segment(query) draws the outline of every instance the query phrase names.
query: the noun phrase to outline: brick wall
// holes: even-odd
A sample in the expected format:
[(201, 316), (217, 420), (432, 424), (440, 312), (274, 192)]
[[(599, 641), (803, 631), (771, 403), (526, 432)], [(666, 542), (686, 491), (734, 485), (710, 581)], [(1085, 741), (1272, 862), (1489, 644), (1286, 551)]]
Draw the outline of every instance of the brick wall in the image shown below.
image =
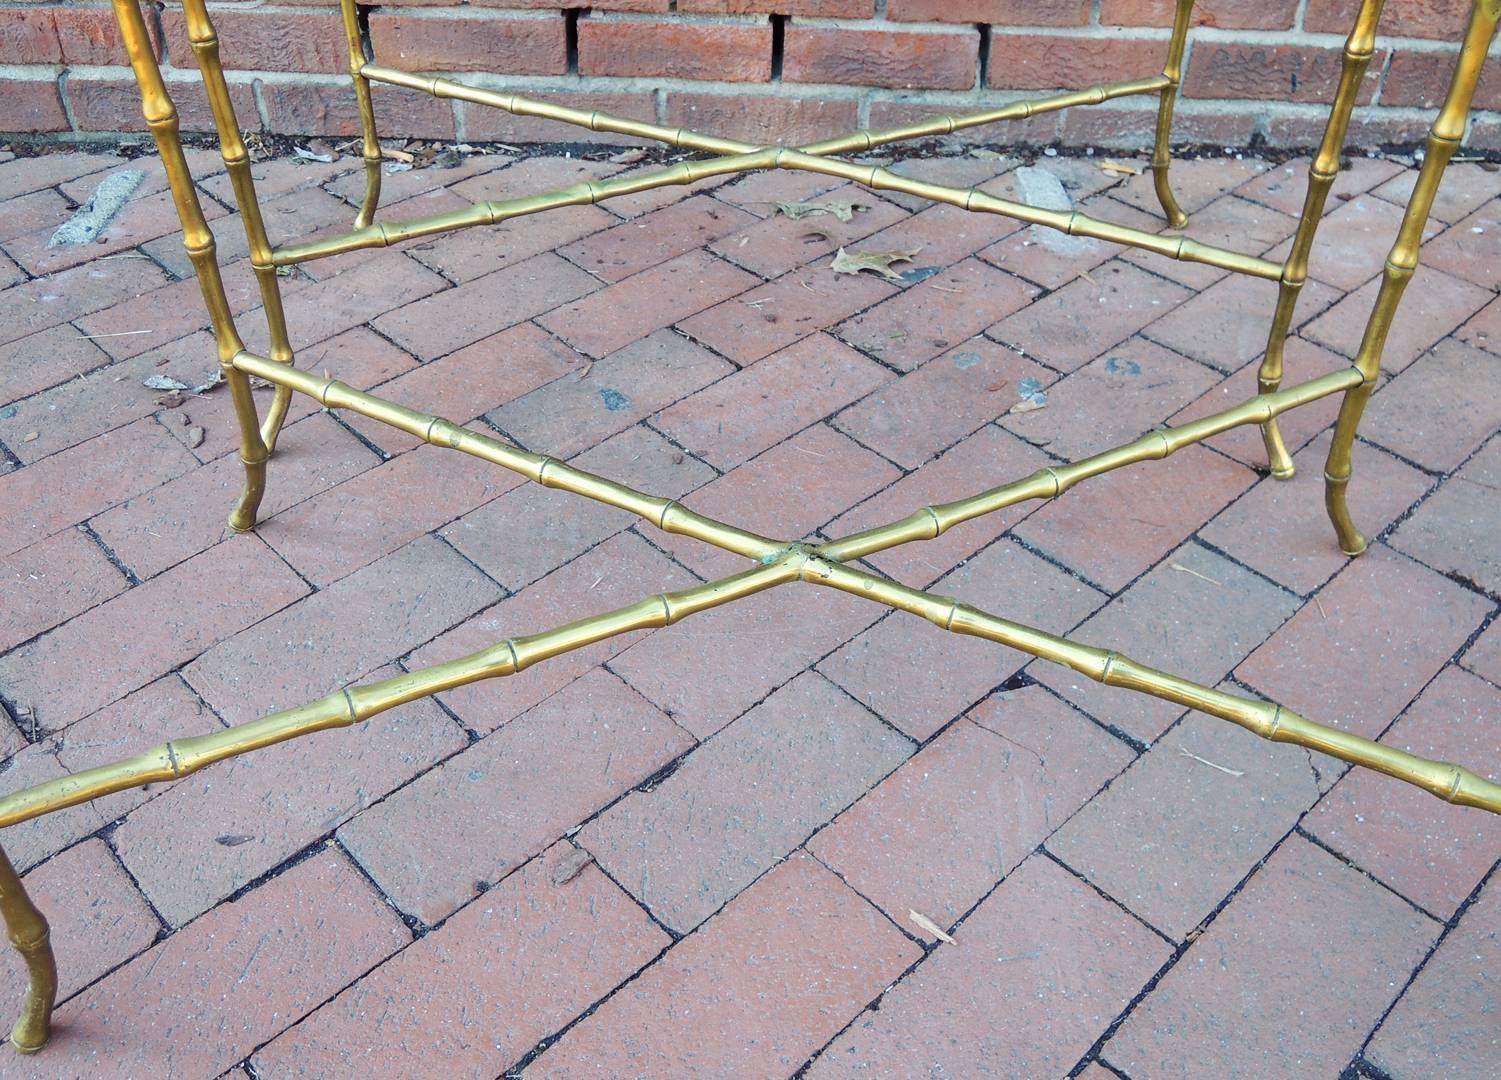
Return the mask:
[[(1160, 71), (1173, 7), (1171, 0), (597, 0), (586, 8), (559, 10), (559, 0), (390, 0), (363, 9), (370, 41), (381, 62), (413, 70), (457, 72), (482, 85), (755, 140), (804, 140), (861, 126), (886, 126), (936, 112), (963, 111), (1054, 88), (1073, 88)], [(1258, 136), (1275, 146), (1306, 146), (1316, 141), (1339, 71), (1339, 52), (1358, 0), (1205, 0), (1197, 5), (1175, 140), (1239, 146)], [(95, 0), (0, 0), (0, 132), (54, 133), (140, 130), (143, 122), (108, 5)], [(212, 3), (242, 125), (288, 135), (351, 135), (357, 124), (336, 0), (224, 0)], [(1469, 0), (1390, 0), (1354, 127), (1357, 145), (1419, 141), (1446, 81)], [(407, 92), (376, 89), (382, 134), (512, 142), (622, 140)], [(976, 141), (1137, 147), (1149, 142), (1154, 100), (1129, 99), (969, 134)], [(162, 64), (188, 128), (204, 128), (209, 121), (176, 2), (147, 7)], [(1493, 59), (1480, 88), (1472, 146), (1501, 149), (1501, 67)]]

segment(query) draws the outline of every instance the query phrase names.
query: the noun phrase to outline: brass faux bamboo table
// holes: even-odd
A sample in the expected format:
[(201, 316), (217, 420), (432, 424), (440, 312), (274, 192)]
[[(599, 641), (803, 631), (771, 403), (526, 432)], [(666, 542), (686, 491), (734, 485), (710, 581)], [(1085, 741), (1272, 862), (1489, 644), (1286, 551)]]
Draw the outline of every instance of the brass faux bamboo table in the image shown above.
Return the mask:
[[(912, 180), (837, 155), (1132, 95), (1158, 96), (1153, 168), (1156, 193), (1171, 227), (1188, 224), (1171, 190), (1169, 140), (1193, 2), (1178, 0), (1163, 74), (880, 131), (860, 131), (803, 147), (761, 146), (477, 89), (446, 79), (406, 73), (366, 60), (353, 0), (340, 0), (362, 129), (366, 190), (352, 230), (331, 240), (270, 247), (205, 0), (181, 1), (246, 235), (269, 329), (269, 357), (248, 352), (232, 318), (208, 228), (185, 161), (176, 114), (155, 59), (138, 0), (112, 0), (153, 135), (167, 174), (238, 419), (246, 487), (229, 520), (236, 531), (253, 528), (266, 479), (266, 466), (294, 391), (509, 469), (529, 479), (630, 511), (662, 531), (686, 535), (744, 556), (752, 565), (740, 573), (491, 646), (461, 659), (336, 691), (319, 700), (210, 734), (174, 740), (146, 753), (0, 796), (0, 828), (134, 787), (178, 779), (218, 761), (310, 733), (361, 722), (400, 704), (482, 679), (511, 675), (548, 658), (624, 632), (663, 626), (773, 587), (798, 581), (833, 588), (921, 616), (951, 632), (985, 638), (1065, 666), (1102, 683), (1126, 687), (1222, 718), (1273, 741), (1291, 743), (1394, 776), (1452, 802), (1501, 814), (1501, 786), (1457, 765), (1432, 761), (1311, 720), (1273, 703), (1246, 699), (1146, 667), (1114, 651), (1086, 646), (855, 568), (850, 562), (897, 545), (936, 537), (956, 525), (1022, 501), (1053, 499), (1079, 482), (1131, 463), (1159, 459), (1235, 426), (1260, 424), (1273, 477), (1286, 478), (1294, 469), (1277, 428), (1279, 414), (1336, 393), (1343, 396), (1326, 467), (1326, 505), (1342, 551), (1356, 557), (1367, 546), (1346, 508), (1352, 446), (1400, 299), (1417, 266), (1421, 239), (1442, 175), (1463, 137), (1475, 88), (1501, 16), (1501, 0), (1473, 0), (1467, 30), (1353, 366), (1282, 389), (1284, 347), (1360, 84), (1372, 56), (1383, 0), (1363, 0), (1344, 51), (1341, 78), (1310, 174), (1304, 206), (1287, 260), (1275, 262), (1174, 235), (1155, 234), (1071, 212), (1040, 209), (981, 192)], [(278, 269), (323, 257), (710, 177), (763, 169), (805, 170), (1156, 253), (1281, 283), (1255, 396), (1232, 408), (1183, 425), (1156, 429), (1124, 445), (947, 503), (924, 507), (893, 523), (813, 546), (762, 536), (494, 438), (295, 367), (278, 287)], [(382, 165), (369, 87), (372, 81), (607, 132), (649, 139), (710, 156), (660, 169), (406, 221), (377, 223)], [(10, 1036), (17, 1051), (36, 1052), (47, 1041), (57, 982), (47, 924), (0, 850), (0, 913), (31, 974), (24, 1009)], [(251, 396), (251, 376), (275, 384), (275, 396), (263, 420)]]

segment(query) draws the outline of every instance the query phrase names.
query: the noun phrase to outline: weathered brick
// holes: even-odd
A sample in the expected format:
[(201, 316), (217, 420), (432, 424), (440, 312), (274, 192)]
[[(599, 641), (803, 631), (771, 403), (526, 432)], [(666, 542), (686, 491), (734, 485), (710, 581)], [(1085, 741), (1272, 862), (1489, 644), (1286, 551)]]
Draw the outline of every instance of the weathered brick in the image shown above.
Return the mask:
[[(369, 1075), (398, 1074), (410, 1068), (414, 1055), (440, 1062), (448, 1075), (496, 1076), (645, 964), (671, 940), (595, 866), (558, 885), (561, 862), (577, 849), (558, 843), (432, 932), (363, 978), (258, 1052), (253, 1059), (259, 1075), (312, 1078), (350, 1069)], [(499, 1009), (506, 1015), (501, 1031), (495, 1029), (494, 1016)], [(430, 1020), (441, 1013), (452, 1020), (436, 1026)]]
[[(1105, 355), (1050, 386), (1045, 376), (1040, 380), (1046, 389), (1048, 408), (1002, 414), (998, 422), (1008, 430), (1064, 459), (1079, 459), (1134, 439), (1170, 416), (1177, 407), (1197, 398), (1218, 380), (1214, 371), (1137, 336), (1121, 343)], [(998, 397), (1011, 408), (1024, 401), (1013, 382)]]
[[(261, 543), (252, 537), (236, 537), (184, 562), (172, 570), (93, 609), (0, 659), (0, 676), (11, 698), (32, 705), (43, 731), (56, 731), (190, 659), (224, 636), (257, 621), (302, 595), (307, 587)], [(79, 680), (77, 672), (86, 669), (96, 673), (89, 680)], [(222, 586), (225, 581), (237, 583), (227, 594)]]
[[(888, 462), (821, 423), (779, 443), (751, 461), (690, 494), (683, 503), (708, 516), (766, 536), (789, 540), (807, 538), (820, 526), (850, 506), (897, 479), (900, 473)], [(741, 557), (688, 537), (659, 538), (659, 546), (698, 574), (710, 579), (733, 574), (747, 567)]]
[(1235, 670), (1237, 679), (1311, 719), (1373, 738), (1384, 729), (1459, 649), (1490, 612), (1488, 601), (1378, 544), (1344, 570), (1318, 594), (1320, 604), (1305, 606)]
[[(261, 536), (301, 573), (320, 586), (334, 582), (524, 482), (517, 474), (444, 447), (424, 446), (367, 471), (281, 513), (260, 528)], [(391, 505), (400, 506), (400, 513), (392, 514)]]
[[(1055, 373), (984, 337), (976, 337), (925, 363), (913, 371), (880, 388), (837, 416), (834, 425), (906, 468), (917, 468), (934, 455), (1004, 413), (1016, 399), (1017, 387), (1027, 378), (1045, 387), (1056, 379)], [(999, 482), (1002, 478), (992, 475), (977, 483)]]
[(68, 528), (0, 560), (0, 578), (9, 602), (0, 612), (0, 653), (122, 592), (129, 584), (97, 545), (81, 530)]
[(972, 28), (919, 30), (815, 25), (792, 21), (786, 28), (782, 78), (791, 83), (829, 83), (909, 89), (920, 88), (967, 90), (976, 86), (978, 66), (978, 32)]
[(566, 458), (600, 442), (734, 370), (733, 366), (671, 331), (660, 330), (583, 367), (577, 377), (562, 377), (487, 414), (487, 419), (519, 443), (535, 451)]
[(1102, 1051), (1110, 1063), (1135, 1074), (1147, 1067), (1172, 1071), (1221, 1073), (1242, 1067), (1259, 1075), (1332, 1075), (1344, 1068), (1436, 938), (1439, 926), (1352, 868), (1299, 837), (1291, 837), (1129, 1016)]
[[(481, 415), (579, 368), (581, 358), (556, 338), (530, 323), (521, 323), (398, 376), (374, 389), (379, 396), (418, 408), (466, 427)], [(362, 415), (347, 413), (344, 418), (355, 431), (387, 454), (400, 454), (422, 445), (418, 437)]]
[(591, 14), (578, 21), (578, 70), (583, 76), (660, 77), (738, 82), (767, 82), (771, 75), (772, 31), (769, 22), (700, 22), (679, 18), (661, 21), (641, 20), (626, 21)]
[[(467, 139), (471, 140), (555, 144), (562, 140), (573, 143), (619, 146), (658, 146), (654, 141), (602, 130), (598, 131), (546, 118), (518, 115), (503, 110), (470, 103), (459, 103)], [(614, 92), (542, 92), (528, 88), (524, 96), (532, 100), (559, 104), (588, 113), (599, 112), (618, 117), (651, 121), (656, 112), (654, 93), (637, 90)]]
[[(58, 995), (63, 1000), (153, 944), (160, 926), (129, 877), (120, 869), (103, 840), (93, 839), (77, 845), (24, 877), (24, 886), (49, 921), (59, 977)], [(6, 950), (0, 961), (0, 990), (19, 1000), (27, 984), (24, 966), (15, 950)]]
[(1161, 464), (1141, 463), (1085, 482), (1034, 512), (1014, 530), (1019, 538), (1107, 589), (1117, 591), (1161, 559), (1252, 484), (1254, 473), (1196, 445), (1178, 452)]
[(1161, 73), (1166, 57), (1166, 41), (1110, 33), (1088, 37), (1037, 34), (1021, 29), (998, 32), (992, 30), (987, 86), (996, 89), (1038, 90), (1092, 85), (1102, 72), (1109, 71), (1112, 79), (1133, 79)]
[[(1413, 0), (1396, 6), (1383, 21), (1382, 32), (1396, 35), (1455, 40), (1463, 30), (1470, 7), (1468, 0)], [(1359, 7), (1357, 0), (1309, 0), (1304, 16), (1303, 27), (1310, 31), (1348, 35)]]
[[(227, 635), (184, 670), (185, 677), (229, 723), (244, 722), (271, 711), (300, 705), (362, 678), (495, 600), (501, 591), (451, 549), (432, 537), (422, 537), (364, 569), (235, 635)], [(354, 633), (330, 635), (325, 631), (330, 619), (349, 625)]]
[(424, 71), (499, 71), (521, 75), (562, 75), (568, 70), (564, 22), (558, 12), (511, 14), (444, 11), (437, 18), (416, 14), (374, 13), (369, 20), (372, 48), (377, 57), (406, 69)]
[[(1480, 163), (1461, 162), (1450, 164), (1435, 195), (1431, 217), (1443, 223), (1454, 223), (1476, 211), (1489, 200), (1501, 194), (1501, 174), (1492, 173)], [(1414, 191), (1419, 171), (1417, 167), (1399, 168), (1395, 176), (1374, 190), (1377, 196), (1405, 207)]]
[[(1236, 195), (1256, 202), (1289, 215), (1301, 216), (1308, 187), (1311, 159), (1300, 157), (1264, 171), (1254, 179), (1235, 189)], [(1383, 158), (1350, 157), (1343, 160), (1328, 194), (1324, 212), (1326, 216), (1351, 198), (1374, 189), (1381, 195), (1389, 186), (1386, 182), (1402, 175), (1416, 176), (1416, 171), (1404, 170), (1400, 164)], [(1392, 198), (1388, 201), (1405, 203), (1405, 198)]]
[[(1216, 686), (1236, 665), (1278, 628), (1298, 607), (1297, 598), (1229, 560), (1193, 542), (1181, 547), (1078, 627), (1075, 637), (1098, 647), (1118, 649), (1135, 660), (1206, 685)], [(1182, 706), (1140, 694), (1125, 694), (1058, 665), (1038, 664), (1030, 672), (1089, 714), (1143, 742), (1153, 743), (1184, 710)], [(1234, 618), (1205, 618), (1210, 611), (1234, 611)]]
[[(71, 72), (62, 87), (77, 130), (101, 132), (137, 132), (145, 129), (139, 87), (128, 74), (121, 78), (106, 67), (97, 72)], [(166, 85), (178, 114), (183, 132), (212, 132), (216, 130), (212, 111), (201, 83), (195, 77), (188, 81), (173, 80)], [(248, 126), (255, 126), (257, 113), (253, 87), (248, 80), (235, 79), (231, 72), (230, 99), (238, 119)]]
[(1494, 877), (1387, 1016), (1367, 1046), (1367, 1058), (1391, 1076), (1412, 1080), (1422, 1077), (1484, 1075), (1501, 1055), (1501, 1039), (1494, 1022), (1494, 1001), (1488, 990), (1501, 959), (1501, 889)]
[[(135, 496), (93, 518), (89, 524), (120, 561), (143, 581), (229, 536), (227, 517), (243, 489), (244, 471), (237, 455), (228, 455)], [(379, 463), (376, 457), (327, 416), (314, 416), (284, 428), (273, 463), (268, 467), (269, 479), (261, 510), (262, 521)]]
[(1486, 353), (1454, 341), (1444, 341), (1397, 376), (1379, 387), (1367, 410), (1361, 436), (1430, 469), (1445, 472), (1453, 470), (1495, 431), (1501, 415), (1496, 402), (1501, 399), (1501, 366)]
[(1040, 688), (1030, 687), (991, 696), (883, 781), (808, 843), (811, 851), (906, 930), (932, 942), (935, 938), (910, 919), (913, 910), (949, 928), (1130, 760), (1130, 750)]
[(1300, 748), (1271, 745), (1223, 720), (1190, 713), (1048, 841), (1048, 848), (1099, 888), (1172, 939), (1182, 942), (1213, 913), (1225, 897), (1279, 842), (1321, 796), (1320, 774), (1310, 756)]
[[(1466, 813), (1464, 808), (1440, 805), (1426, 792), (1358, 768), (1341, 779), (1308, 819), (1305, 826), (1325, 843), (1441, 920), (1450, 918), (1488, 873), (1501, 842), (1501, 822), (1491, 815)], [(1501, 690), (1459, 668), (1446, 668), (1382, 738), (1382, 742), (1430, 759), (1466, 763), (1494, 781), (1498, 774), (1494, 763), (1501, 758), (1501, 734), (1496, 729)]]
[[(890, 723), (921, 742), (1005, 682), (1030, 661), (1030, 656), (986, 640), (953, 635), (906, 612), (895, 612), (818, 664), (817, 668)], [(1007, 540), (990, 546), (932, 585), (930, 590), (1053, 633), (1065, 633), (1103, 602), (1101, 594)]]
[[(173, 790), (130, 813), (111, 835), (115, 851), (158, 912), (173, 926), (182, 926), (445, 757), (456, 753), (468, 743), (462, 730), (431, 701), (419, 701), (373, 718), (349, 731), (332, 732), (315, 744), (299, 741), (219, 763), (176, 785)], [(193, 873), (182, 873), (183, 858), (192, 858)], [(398, 669), (385, 669), (375, 676), (395, 675)]]
[(693, 740), (612, 674), (597, 670), (339, 828), (339, 839), (399, 908), (433, 925), (587, 818), (689, 748)]
[[(1217, 282), (1162, 317), (1144, 331), (1146, 337), (1223, 372), (1232, 372), (1264, 354), (1267, 345), (1269, 324), (1276, 305), (1278, 292), (1277, 283), (1240, 276), (1231, 276)], [(1293, 329), (1320, 314), (1339, 297), (1339, 293), (1311, 279), (1301, 288)]]
[[(807, 270), (794, 270), (768, 283), (703, 311), (680, 323), (678, 328), (741, 366), (751, 364), (897, 292), (895, 286), (870, 274), (843, 276), (814, 290)], [(819, 334), (813, 340), (820, 340), (843, 352), (841, 345)], [(768, 222), (760, 222), (756, 231), (765, 234)], [(735, 261), (735, 254), (732, 248), (725, 256)]]
[[(1183, 93), (1188, 97), (1206, 98), (1268, 100), (1325, 104), (1332, 99), (1341, 77), (1342, 57), (1340, 49), (1278, 44), (1216, 42), (1202, 44), (1194, 49), (1183, 84)], [(1378, 47), (1357, 95), (1358, 104), (1368, 104), (1374, 97), (1388, 50)]]
[[(807, 269), (812, 263), (906, 218), (906, 212), (884, 199), (871, 197), (869, 190), (855, 184), (840, 184), (820, 174), (783, 171), (769, 174), (755, 174), (716, 192), (716, 197), (764, 218), (757, 224), (715, 242), (709, 248), (723, 258), (764, 277), (778, 279), (745, 299), (765, 298), (765, 289), (796, 282), (805, 295), (798, 300), (798, 308), (821, 297), (841, 297), (829, 302), (836, 310), (858, 297), (874, 291), (886, 296), (893, 287), (875, 274), (845, 275), (818, 274)], [(804, 201), (825, 205), (848, 201), (854, 210), (850, 222), (841, 222), (833, 214), (818, 214), (815, 229), (806, 218), (791, 218), (780, 212), (779, 203)], [(788, 271), (801, 268), (797, 277), (787, 277)], [(763, 310), (760, 315), (778, 317), (775, 312)]]
[[(1371, 194), (1362, 194), (1345, 202), (1327, 214), (1321, 223), (1316, 242), (1310, 256), (1309, 273), (1311, 278), (1347, 291), (1354, 290), (1381, 272), (1402, 218), (1402, 210)], [(1274, 260), (1285, 259), (1291, 246), (1289, 241), (1263, 254)], [(1424, 246), (1423, 262), (1447, 269), (1434, 255), (1435, 245)], [(1430, 221), (1424, 237), (1432, 237), (1442, 226)]]
[(0, 292), (0, 344), (13, 342), (107, 307), (165, 284), (169, 280), (160, 268), (146, 260), (131, 259), (107, 268), (87, 265), (76, 267), (48, 277), (30, 281)]
[[(221, 7), (212, 12), (222, 65), (227, 69), (244, 70), (341, 73), (349, 71), (349, 48), (338, 13), (326, 13), (247, 10)], [(177, 68), (195, 69), (199, 66), (189, 40), (184, 14), (169, 8), (160, 14), (170, 62)]]
[[(167, 675), (79, 721), (57, 737), (27, 746), (9, 760), (5, 774), (7, 791), (18, 791), (28, 786), (120, 760), (177, 737), (220, 729), (219, 723), (177, 675)], [(23, 871), (82, 839), (137, 806), (171, 788), (170, 782), (143, 788), (135, 788), (10, 827), (5, 834), (5, 849), (16, 866)]]
[[(335, 84), (266, 81), (261, 84), (261, 94), (265, 107), (267, 130), (274, 133), (296, 135), (350, 136), (360, 134), (360, 118), (352, 83), (345, 81)], [(378, 85), (371, 87), (374, 107), (383, 133), (395, 137), (452, 139), (455, 135), (455, 116), (453, 102)]]
[(565, 1035), (538, 1060), (537, 1069), (551, 1078), (614, 1075), (788, 1076), (921, 954), (918, 948), (810, 856), (798, 854), (766, 875), (733, 903)]
[[(71, 448), (25, 468), (0, 477), (0, 503), (31, 508), (25, 515), (9, 515), (0, 525), (0, 552), (9, 555), (194, 467), (194, 458), (154, 420), (146, 418)], [(133, 463), (130, 469), (121, 469), (121, 462)]]
[(969, 1070), (1030, 1076), (1065, 1075), (1171, 953), (1165, 942), (1048, 859), (1037, 854), (998, 887), (954, 933), (958, 945), (945, 945), (881, 997), (879, 1009), (865, 1012), (820, 1055), (809, 1075), (816, 1078), (871, 1075), (961, 1075)]
[(68, 131), (71, 126), (63, 106), (57, 81), (53, 79), (5, 79), (0, 84), (4, 88), (0, 95), (0, 129), (21, 133), (32, 133)]
[(654, 418), (653, 422), (686, 448), (721, 469), (731, 469), (891, 378), (890, 374), (855, 351), (822, 334), (815, 334), (678, 402)]
[[(824, 530), (831, 536), (842, 536), (887, 524), (928, 505), (968, 497), (999, 484), (1025, 476), (1049, 461), (1040, 451), (996, 427), (987, 425), (943, 454), (830, 523)], [(1027, 501), (965, 523), (933, 540), (907, 544), (867, 557), (872, 564), (899, 581), (924, 588), (963, 559), (980, 550), (1038, 506)]]
[(1034, 356), (1052, 367), (1072, 372), (1156, 320), (1190, 297), (1186, 290), (1117, 259), (1093, 271), (1090, 280), (1079, 279), (995, 324), (986, 333)]
[(374, 327), (423, 360), (443, 355), (538, 314), (598, 290), (598, 283), (588, 274), (549, 252), (529, 260), (381, 315), (373, 321)]
[[(632, 533), (610, 539), (415, 652), (409, 666), (415, 668), (460, 657), (510, 637), (539, 633), (575, 620), (635, 602), (653, 593), (687, 587), (695, 582), (691, 575)], [(480, 682), (444, 693), (442, 699), (470, 729), (489, 733), (544, 700), (643, 636), (638, 633), (613, 638), (548, 660), (516, 675)]]
[[(1287, 30), (1293, 27), (1299, 0), (1273, 0), (1250, 7), (1230, 0), (1209, 0), (1193, 6), (1193, 25), (1232, 29)], [(1105, 25), (1172, 27), (1176, 6), (1174, 0), (1102, 0), (1100, 8), (1100, 23)]]
[[(1264, 479), (1203, 527), (1199, 536), (1237, 560), (1302, 595), (1309, 594), (1349, 562), (1338, 547), (1323, 504), (1323, 472), (1329, 446), (1327, 433), (1293, 455), (1297, 473), (1289, 480)], [(1374, 448), (1361, 447), (1355, 457), (1356, 472), (1348, 490), (1351, 512), (1362, 528), (1375, 535), (1403, 513), (1432, 486), (1432, 481), (1419, 471)]]
[(609, 873), (670, 928), (685, 933), (701, 923), (903, 761), (913, 747), (815, 672), (804, 672), (685, 758), (672, 775), (648, 792), (632, 792), (584, 828), (577, 839)]
[[(517, 591), (640, 519), (628, 512), (563, 490), (529, 484), (500, 497), (447, 526), (441, 533), (450, 543), (506, 587)], [(694, 458), (688, 458), (659, 435), (640, 425), (611, 438), (573, 461), (579, 467), (660, 497), (677, 498), (713, 478), (713, 469)]]
[[(1381, 358), (1381, 367), (1392, 373), (1401, 371), (1482, 308), (1494, 296), (1490, 291), (1430, 267), (1422, 267), (1418, 277), (1422, 301), (1401, 307), (1386, 341)], [(1379, 289), (1379, 281), (1373, 280), (1349, 295), (1302, 329), (1303, 335), (1351, 358), (1357, 353)]]
[(834, 333), (888, 364), (907, 371), (1027, 305), (1036, 293), (1031, 285), (980, 260), (966, 260), (908, 288), (838, 326)]
[[(807, 96), (787, 97), (783, 95), (702, 93), (668, 90), (666, 94), (666, 123), (671, 126), (679, 126), (760, 145), (775, 143), (798, 146), (837, 136), (858, 128), (858, 103), (852, 99)], [(799, 0), (782, 0), (790, 5)]]
[(709, 243), (752, 222), (751, 215), (720, 203), (705, 194), (684, 200), (580, 240), (561, 249), (558, 253), (606, 282), (615, 282)]
[(658, 631), (613, 658), (609, 666), (698, 738), (707, 738), (810, 665), (812, 659), (830, 652), (871, 624), (881, 612), (867, 601), (825, 589), (809, 590), (793, 583), (694, 616), (692, 620)]
[(18, 1058), (8, 1066), (16, 1076), (96, 1075), (102, 1070), (128, 1074), (216, 1076), (410, 940), (410, 934), (351, 865), (334, 851), (325, 851), (209, 914), (101, 980), (57, 1010), (57, 1025), (72, 1034), (49, 1047), (47, 1057)]
[(0, 199), (9, 200), (19, 195), (52, 187), (58, 184), (120, 165), (125, 159), (109, 153), (91, 153), (69, 152), (19, 158), (0, 163)]
[(886, 16), (893, 21), (930, 21), (1037, 26), (1081, 27), (1088, 24), (1092, 5), (1088, 0), (980, 0), (957, 7), (942, 0), (890, 0)]
[(1501, 249), (1501, 200), (1493, 200), (1454, 225), (1439, 238), (1423, 248), (1422, 255), (1423, 262), (1492, 290), (1501, 287), (1501, 276), (1494, 264)]
[(1471, 582), (1477, 588), (1493, 594), (1501, 591), (1501, 556), (1492, 540), (1501, 528), (1501, 500), (1489, 498), (1484, 493), (1501, 487), (1501, 441), (1493, 439), (1425, 501), (1412, 516), (1402, 523), (1390, 541), (1393, 547), (1450, 576)]

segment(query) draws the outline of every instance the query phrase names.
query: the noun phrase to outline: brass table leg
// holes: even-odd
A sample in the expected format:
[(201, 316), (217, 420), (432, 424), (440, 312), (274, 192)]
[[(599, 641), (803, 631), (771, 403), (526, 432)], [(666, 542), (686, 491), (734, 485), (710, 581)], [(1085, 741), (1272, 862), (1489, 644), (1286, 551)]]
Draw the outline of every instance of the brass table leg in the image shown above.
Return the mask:
[(1352, 448), (1363, 412), (1376, 383), (1386, 340), (1400, 300), (1418, 265), (1423, 236), (1440, 181), (1465, 132), (1471, 104), (1501, 13), (1501, 0), (1474, 0), (1460, 54), (1443, 104), (1426, 140), (1426, 153), (1394, 245), (1386, 261), (1382, 282), (1355, 361), (1363, 377), (1361, 385), (1345, 393), (1325, 468), (1325, 503), (1342, 551), (1352, 557), (1363, 553), (1368, 542), (1355, 526), (1348, 510), (1347, 488), (1352, 472)]
[(57, 993), (57, 973), (47, 921), (31, 900), (4, 850), (0, 847), (0, 918), (4, 921), (10, 941), (22, 957), (29, 975), (29, 988), (23, 1009), (10, 1034), (10, 1040), (18, 1052), (29, 1054), (39, 1051), (49, 1039), (51, 1016)]
[(1180, 229), (1187, 225), (1188, 217), (1179, 204), (1169, 184), (1169, 169), (1171, 161), (1170, 138), (1177, 96), (1181, 82), (1183, 61), (1194, 0), (1177, 0), (1174, 22), (1168, 57), (1163, 73), (1166, 83), (1160, 92), (1160, 96), (1152, 161), (1154, 188), (1170, 227)]

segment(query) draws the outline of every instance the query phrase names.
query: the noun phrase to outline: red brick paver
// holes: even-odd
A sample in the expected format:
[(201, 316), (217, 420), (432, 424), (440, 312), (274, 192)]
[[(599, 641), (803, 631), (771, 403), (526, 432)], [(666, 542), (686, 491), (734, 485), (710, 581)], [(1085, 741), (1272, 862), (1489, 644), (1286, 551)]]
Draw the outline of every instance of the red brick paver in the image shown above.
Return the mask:
[[(63, 980), (56, 1042), (35, 1059), (0, 1053), (3, 1076), (716, 1076), (1477, 1077), (1501, 1072), (1493, 1005), (1500, 839), (1490, 817), (1361, 770), (832, 590), (793, 582), (659, 630), (637, 632), (334, 730), (7, 829), (0, 839), (53, 924)], [(812, 542), (863, 530), (1238, 404), (1253, 392), (1275, 285), (794, 170), (654, 191), (305, 265), (282, 278), (299, 365), (768, 535)], [(148, 375), (199, 382), (217, 362), (157, 161), (104, 245), (52, 250), (50, 232), (125, 157), (63, 153), (0, 162), (0, 793), (9, 792), (627, 604), (752, 565), (632, 517), (298, 397), (272, 462), (257, 535), (231, 536), (225, 519), (244, 477), (225, 390), (165, 398)], [(1501, 567), (1497, 554), (1500, 180), (1490, 163), (1460, 162), (1439, 194), (1428, 253), (1391, 334), (1356, 453), (1350, 505), (1372, 548), (1356, 563), (1337, 552), (1321, 500), (1334, 397), (1284, 418), (1297, 476), (1266, 478), (1259, 432), (1248, 428), (870, 557), (866, 568), (1243, 696), (1266, 695), (1317, 720), (1488, 774), (1501, 767)], [(1349, 365), (1414, 169), (1396, 156), (1353, 154), (1340, 173), (1287, 352), (1288, 384)], [(1192, 238), (1278, 258), (1297, 223), (1306, 164), (1202, 156), (1173, 165)], [(388, 221), (625, 173), (613, 148), (562, 154), (501, 149), (385, 176)], [(1021, 198), (1020, 165), (1050, 170), (1085, 213), (1154, 232), (1164, 229), (1148, 170), (1126, 179), (1094, 157), (943, 154), (921, 160), (880, 149), (896, 173)], [(364, 175), (348, 153), (332, 163), (253, 162), (276, 237), (328, 236), (348, 226)], [(227, 175), (214, 150), (189, 151), (214, 214), (233, 312), (253, 349), (266, 332)], [(829, 270), (838, 249), (917, 249), (901, 281)], [(790, 201), (858, 203), (850, 222), (781, 213)], [(0, 990), (17, 1000), (20, 971), (7, 951)]]

